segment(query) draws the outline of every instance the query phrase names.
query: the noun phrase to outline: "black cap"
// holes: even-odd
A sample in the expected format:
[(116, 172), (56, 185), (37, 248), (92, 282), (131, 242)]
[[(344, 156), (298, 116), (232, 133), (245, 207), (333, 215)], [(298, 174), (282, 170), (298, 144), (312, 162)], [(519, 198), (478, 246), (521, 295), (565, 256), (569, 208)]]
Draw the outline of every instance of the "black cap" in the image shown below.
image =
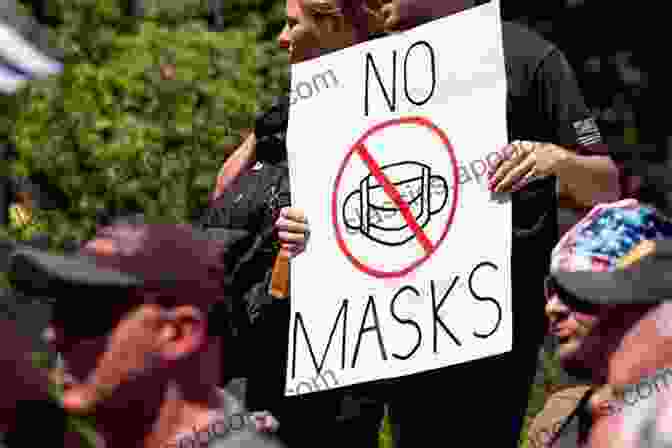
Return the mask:
[[(10, 280), (18, 291), (28, 295), (45, 296), (54, 301), (66, 300), (70, 301), (77, 297), (101, 298), (108, 291), (131, 288), (182, 290), (184, 296), (197, 302), (214, 303), (225, 298), (225, 277), (231, 261), (227, 254), (238, 241), (246, 236), (247, 232), (205, 232), (187, 225), (121, 223), (100, 229), (94, 238), (85, 244), (76, 254), (58, 255), (42, 250), (18, 245), (13, 248), (8, 268)], [(81, 290), (98, 290), (100, 294), (77, 294)]]

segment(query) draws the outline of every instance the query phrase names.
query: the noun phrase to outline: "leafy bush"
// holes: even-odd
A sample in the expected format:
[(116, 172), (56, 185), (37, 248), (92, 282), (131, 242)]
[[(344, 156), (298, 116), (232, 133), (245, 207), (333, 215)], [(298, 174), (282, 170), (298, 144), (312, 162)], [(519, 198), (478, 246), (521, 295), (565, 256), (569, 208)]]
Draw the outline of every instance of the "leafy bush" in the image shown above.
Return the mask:
[[(257, 0), (228, 2), (225, 8), (236, 18), (238, 27), (229, 27), (221, 32), (208, 32), (206, 0), (145, 1), (146, 15), (143, 19), (124, 17), (124, 2), (119, 0), (57, 0), (49, 3), (48, 15), (61, 24), (54, 30), (55, 41), (67, 53), (63, 75), (46, 80), (32, 82), (4, 106), (10, 112), (0, 125), (14, 143), (19, 156), (10, 166), (11, 174), (22, 177), (41, 175), (68, 197), (69, 205), (62, 209), (37, 212), (36, 217), (58, 245), (70, 238), (81, 240), (91, 236), (100, 212), (141, 211), (148, 216), (184, 222), (194, 219), (207, 203), (207, 196), (214, 183), (219, 166), (240, 141), (240, 131), (251, 126), (254, 113), (269, 102), (287, 83), (286, 58), (273, 52), (274, 42), (267, 39), (281, 22), (280, 3)], [(270, 13), (274, 20), (262, 20), (262, 13)], [(14, 232), (15, 236), (26, 240), (30, 235)]]

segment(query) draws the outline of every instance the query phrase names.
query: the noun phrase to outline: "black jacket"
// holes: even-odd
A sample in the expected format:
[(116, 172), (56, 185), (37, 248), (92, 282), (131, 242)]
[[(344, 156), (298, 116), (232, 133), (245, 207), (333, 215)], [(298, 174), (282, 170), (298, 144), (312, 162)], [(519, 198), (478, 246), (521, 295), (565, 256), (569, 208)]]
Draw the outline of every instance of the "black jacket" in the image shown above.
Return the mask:
[[(228, 278), (227, 287), (230, 300), (219, 308), (216, 321), (233, 343), (227, 345), (227, 358), (226, 379), (237, 376), (248, 377), (249, 370), (254, 368), (249, 359), (250, 345), (260, 341), (264, 334), (286, 333), (284, 326), (288, 324), (289, 300), (275, 300), (268, 292), (274, 263), (278, 253), (277, 236), (274, 227), (280, 209), (290, 204), (288, 169), (284, 142), (288, 110), (288, 99), (283, 98), (277, 101), (269, 110), (259, 115), (256, 121), (255, 132), (257, 139), (257, 163), (249, 172), (245, 173), (210, 206), (199, 222), (201, 227), (211, 232), (236, 233), (236, 240), (227, 253)], [(272, 352), (287, 351), (281, 348), (284, 338), (272, 338), (279, 346)]]
[(232, 296), (242, 298), (248, 321), (252, 323), (258, 318), (264, 306), (272, 303), (272, 298), (267, 292), (273, 265), (278, 252), (277, 237), (273, 227), (281, 208), (290, 205), (289, 181), (283, 132), (272, 132), (265, 128), (267, 122), (278, 109), (277, 105), (268, 113), (261, 116), (257, 121), (257, 145), (258, 161), (250, 171), (244, 174), (207, 210), (200, 223), (203, 228), (211, 230), (218, 229), (233, 231), (246, 232), (247, 236), (240, 238), (234, 250), (230, 251), (231, 268), (230, 275), (236, 279), (230, 285)]

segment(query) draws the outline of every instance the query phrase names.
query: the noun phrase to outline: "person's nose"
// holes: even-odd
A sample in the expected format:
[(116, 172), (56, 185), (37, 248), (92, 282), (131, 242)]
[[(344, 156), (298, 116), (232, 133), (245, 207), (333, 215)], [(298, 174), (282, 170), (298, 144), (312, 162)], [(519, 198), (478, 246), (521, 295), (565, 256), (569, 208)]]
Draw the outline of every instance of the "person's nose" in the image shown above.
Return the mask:
[(280, 47), (281, 48), (286, 50), (289, 49), (290, 45), (289, 30), (289, 26), (285, 25), (277, 40)]
[(556, 293), (547, 300), (545, 307), (545, 313), (550, 322), (552, 323), (567, 317), (572, 312), (559, 298)]

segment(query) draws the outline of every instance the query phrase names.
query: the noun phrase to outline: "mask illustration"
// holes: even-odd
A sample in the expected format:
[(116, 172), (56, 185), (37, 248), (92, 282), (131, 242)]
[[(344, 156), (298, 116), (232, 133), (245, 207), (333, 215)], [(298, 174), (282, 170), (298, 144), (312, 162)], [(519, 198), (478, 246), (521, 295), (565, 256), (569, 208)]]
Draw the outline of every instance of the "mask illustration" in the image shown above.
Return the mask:
[[(415, 235), (397, 205), (388, 195), (373, 175), (371, 173), (360, 181), (360, 189), (352, 192), (345, 199), (342, 210), (344, 223), (348, 229), (357, 231), (371, 240), (387, 246), (400, 246), (413, 239)], [(436, 175), (432, 176), (430, 166), (421, 163), (407, 161), (382, 166), (381, 170), (390, 181), (408, 207), (411, 214), (420, 228), (424, 228), (430, 221), (432, 216), (438, 213), (445, 207), (448, 197), (448, 185), (443, 177)]]

